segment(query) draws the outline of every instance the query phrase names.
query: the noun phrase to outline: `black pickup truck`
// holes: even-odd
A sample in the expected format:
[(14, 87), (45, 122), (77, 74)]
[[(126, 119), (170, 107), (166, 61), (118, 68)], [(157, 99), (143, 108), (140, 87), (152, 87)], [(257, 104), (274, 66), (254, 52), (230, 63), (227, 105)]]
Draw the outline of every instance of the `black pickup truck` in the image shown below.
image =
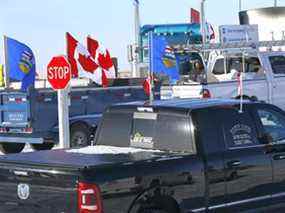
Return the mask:
[(285, 113), (278, 108), (268, 104), (253, 102), (244, 102), (242, 113), (239, 109), (239, 102), (232, 100), (170, 100), (168, 101), (156, 101), (151, 104), (137, 102), (112, 106), (105, 110), (101, 124), (96, 134), (96, 146), (67, 150), (56, 150), (6, 155), (0, 157), (0, 212), (43, 213), (47, 212), (56, 213), (179, 213), (194, 212), (227, 212), (256, 211), (271, 212), (282, 211), (285, 195)]

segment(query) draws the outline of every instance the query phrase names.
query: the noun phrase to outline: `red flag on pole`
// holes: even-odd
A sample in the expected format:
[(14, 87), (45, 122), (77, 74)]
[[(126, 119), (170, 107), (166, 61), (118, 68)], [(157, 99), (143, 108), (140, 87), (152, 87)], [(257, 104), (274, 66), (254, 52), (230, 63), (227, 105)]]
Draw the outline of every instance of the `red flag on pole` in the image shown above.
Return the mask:
[(150, 96), (151, 92), (151, 81), (150, 77), (148, 77), (144, 80), (143, 85), (143, 87), (144, 91), (147, 96)]
[(100, 46), (98, 41), (87, 36), (87, 48), (76, 40), (70, 33), (66, 33), (67, 45), (67, 53), (68, 59), (71, 65), (72, 75), (74, 77), (79, 77), (88, 78), (92, 80), (96, 83), (104, 87), (108, 87), (108, 78), (115, 78), (115, 70), (112, 59), (110, 53), (107, 49), (104, 49)]
[(195, 8), (191, 8), (190, 14), (191, 16), (190, 22), (193, 23), (201, 24), (200, 23), (200, 12), (199, 11), (194, 9)]

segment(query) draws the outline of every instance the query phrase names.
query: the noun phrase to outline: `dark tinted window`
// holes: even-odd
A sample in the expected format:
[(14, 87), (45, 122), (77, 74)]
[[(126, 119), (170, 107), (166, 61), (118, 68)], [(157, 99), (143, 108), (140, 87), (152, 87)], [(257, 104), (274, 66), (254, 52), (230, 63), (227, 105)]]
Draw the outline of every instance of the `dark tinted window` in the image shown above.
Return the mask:
[(217, 59), (213, 69), (213, 73), (214, 75), (218, 75), (225, 74), (224, 64), (224, 60), (222, 57), (221, 59)]
[(258, 140), (257, 139), (257, 134), (255, 125), (253, 122), (253, 120), (250, 115), (246, 111), (242, 113), (239, 113), (239, 111), (235, 109), (224, 109), (223, 111), (222, 109), (223, 123), (223, 128), (226, 141), (226, 144), (228, 148), (234, 148), (252, 146), (259, 144)]
[(283, 56), (270, 56), (269, 58), (272, 69), (274, 74), (285, 74), (285, 57)]
[(128, 147), (129, 145), (128, 141), (130, 140), (130, 132), (132, 121), (132, 114), (122, 113), (105, 113), (102, 120), (100, 129), (100, 133), (98, 136), (97, 142), (101, 145), (106, 144), (106, 145), (124, 147)]
[(162, 149), (164, 150), (185, 151), (194, 151), (193, 143), (192, 141), (189, 120), (189, 118), (175, 116), (161, 115), (158, 120), (156, 128), (157, 132), (156, 137), (158, 142), (158, 146)]
[(285, 117), (280, 113), (276, 111), (269, 109), (259, 109), (258, 112), (258, 114), (261, 120), (261, 122), (264, 128), (265, 132), (269, 134), (272, 138), (274, 143), (285, 143)]
[(194, 153), (196, 149), (191, 135), (189, 118), (185, 116), (150, 113), (105, 113), (101, 126), (101, 131), (98, 133), (96, 143), (101, 145), (124, 146), (128, 146), (151, 149), (156, 149), (172, 151), (179, 151)]

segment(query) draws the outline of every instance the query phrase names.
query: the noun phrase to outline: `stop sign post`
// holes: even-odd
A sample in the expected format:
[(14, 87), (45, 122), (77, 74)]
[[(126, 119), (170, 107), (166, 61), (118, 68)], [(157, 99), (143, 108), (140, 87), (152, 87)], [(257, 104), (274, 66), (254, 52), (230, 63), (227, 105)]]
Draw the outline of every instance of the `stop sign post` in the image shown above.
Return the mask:
[(59, 144), (61, 148), (69, 148), (70, 146), (69, 124), (69, 120), (68, 97), (68, 89), (69, 83), (71, 79), (71, 68), (69, 63), (65, 56), (56, 56), (58, 57), (53, 57), (47, 67), (47, 78), (49, 82), (54, 90), (57, 90), (58, 100), (58, 111), (59, 133)]

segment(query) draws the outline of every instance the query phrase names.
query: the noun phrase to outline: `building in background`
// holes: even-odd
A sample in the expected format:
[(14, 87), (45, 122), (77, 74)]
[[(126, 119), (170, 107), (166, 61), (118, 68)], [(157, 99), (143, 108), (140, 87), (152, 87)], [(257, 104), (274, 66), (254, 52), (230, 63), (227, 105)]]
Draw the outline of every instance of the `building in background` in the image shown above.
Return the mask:
[(270, 7), (266, 8), (262, 8), (252, 9), (240, 12), (239, 15), (240, 20), (240, 24), (258, 24), (259, 28), (259, 36), (260, 40), (281, 40), (285, 38), (285, 7)]

